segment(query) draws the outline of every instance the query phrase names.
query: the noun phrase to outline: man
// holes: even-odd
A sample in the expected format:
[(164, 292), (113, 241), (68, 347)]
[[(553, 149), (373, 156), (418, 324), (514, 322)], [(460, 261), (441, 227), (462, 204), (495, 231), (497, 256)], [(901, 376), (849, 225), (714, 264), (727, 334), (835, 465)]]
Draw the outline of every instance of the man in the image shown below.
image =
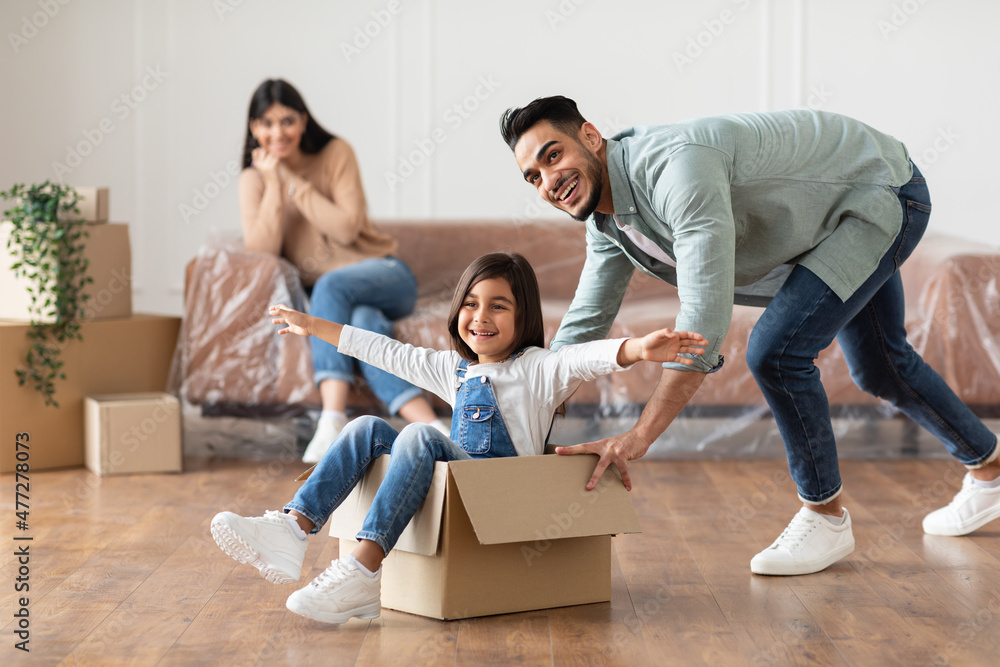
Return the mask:
[(750, 337), (746, 360), (776, 419), (802, 506), (780, 538), (750, 561), (757, 574), (796, 575), (820, 571), (854, 551), (851, 518), (839, 499), (842, 488), (828, 402), (813, 359), (837, 337), (856, 383), (867, 392), (882, 397), (934, 434), (970, 470), (953, 502), (923, 519), (925, 533), (963, 535), (1000, 516), (1000, 465), (996, 438), (905, 341), (902, 283), (897, 270), (925, 231), (931, 209), (927, 185), (900, 142), (848, 117), (809, 110), (740, 114), (628, 129), (606, 140), (567, 97), (548, 97), (504, 113), (500, 129), (526, 181), (548, 202), (586, 224), (587, 256), (576, 295), (550, 347), (605, 337), (615, 318), (634, 269), (676, 285), (681, 303), (675, 327), (701, 333), (710, 343), (692, 366), (666, 363), (658, 385), (635, 426), (623, 435), (558, 450), (562, 454), (597, 453), (601, 457), (587, 488), (613, 463), (630, 489), (627, 461), (642, 457), (700, 386), (706, 374), (724, 367), (719, 351), (730, 324), (733, 303), (766, 306)]

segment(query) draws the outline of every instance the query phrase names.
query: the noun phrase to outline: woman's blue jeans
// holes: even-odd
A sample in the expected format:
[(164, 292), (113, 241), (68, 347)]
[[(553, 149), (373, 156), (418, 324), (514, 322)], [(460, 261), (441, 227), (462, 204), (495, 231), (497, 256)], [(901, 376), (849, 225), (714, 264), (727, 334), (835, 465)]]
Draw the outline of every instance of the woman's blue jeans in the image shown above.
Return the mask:
[(407, 424), (399, 433), (384, 420), (371, 416), (362, 416), (347, 424), (290, 503), (285, 506), (285, 512), (293, 510), (306, 517), (315, 524), (311, 534), (318, 532), (332, 513), (348, 496), (373, 460), (384, 454), (391, 454), (386, 475), (377, 492), (362, 528), (356, 538), (375, 541), (387, 555), (426, 496), (432, 480), (435, 462), (471, 459), (470, 455), (432, 426), (418, 423)]
[[(315, 282), (310, 299), (310, 314), (328, 320), (389, 336), (393, 335), (393, 321), (409, 315), (414, 310), (417, 294), (417, 286), (415, 278), (407, 265), (396, 257), (386, 257), (363, 260), (326, 273)], [(422, 394), (420, 389), (391, 374), (342, 354), (332, 345), (316, 337), (310, 337), (315, 381), (318, 386), (323, 380), (332, 379), (352, 383), (357, 369), (367, 382), (378, 399), (386, 405), (390, 414), (396, 414), (403, 405)]]
[(835, 497), (842, 488), (828, 400), (814, 360), (836, 337), (844, 353), (853, 381), (863, 390), (886, 400), (942, 441), (950, 453), (964, 464), (974, 468), (992, 458), (998, 439), (905, 340), (903, 287), (898, 268), (911, 253), (927, 227), (931, 206), (927, 185), (914, 166), (914, 178), (898, 191), (903, 210), (903, 226), (892, 247), (887, 251), (873, 275), (844, 303), (826, 284), (804, 266), (796, 266), (754, 328), (748, 344), (747, 362), (771, 409), (785, 445), (791, 475), (797, 486), (800, 499), (809, 504), (821, 504)]

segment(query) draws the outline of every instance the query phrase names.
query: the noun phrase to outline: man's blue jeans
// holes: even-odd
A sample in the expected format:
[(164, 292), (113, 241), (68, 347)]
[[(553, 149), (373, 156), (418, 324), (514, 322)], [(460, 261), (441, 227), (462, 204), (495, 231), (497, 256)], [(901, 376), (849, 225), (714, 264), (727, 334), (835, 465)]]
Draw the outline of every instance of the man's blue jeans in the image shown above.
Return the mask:
[[(328, 320), (389, 336), (393, 335), (393, 322), (411, 313), (416, 303), (417, 287), (415, 278), (407, 265), (394, 256), (376, 259), (368, 259), (325, 273), (315, 282), (310, 299), (310, 314)], [(396, 414), (403, 405), (422, 394), (420, 389), (393, 375), (340, 353), (334, 346), (316, 337), (310, 337), (315, 381), (317, 385), (324, 380), (331, 379), (352, 383), (357, 369), (367, 382), (378, 399), (386, 405), (390, 414)]]
[(303, 515), (315, 524), (311, 534), (318, 532), (335, 509), (343, 502), (374, 460), (384, 454), (391, 454), (389, 466), (357, 538), (376, 541), (387, 555), (426, 496), (431, 484), (435, 462), (471, 459), (469, 454), (432, 426), (417, 423), (409, 424), (398, 432), (382, 419), (370, 416), (362, 416), (348, 423), (291, 501), (284, 508), (285, 512), (293, 510)]
[(914, 178), (900, 189), (899, 197), (903, 210), (903, 228), (873, 274), (845, 303), (810, 270), (797, 265), (753, 329), (747, 351), (747, 362), (772, 411), (786, 448), (791, 476), (796, 483), (801, 501), (819, 505), (839, 495), (841, 482), (828, 401), (814, 360), (836, 337), (844, 353), (853, 380), (862, 390), (884, 399), (941, 440), (951, 454), (968, 467), (980, 466), (994, 455), (998, 438), (968, 409), (940, 377), (905, 340), (903, 287), (898, 269), (915, 247), (927, 227), (931, 208), (928, 188), (919, 171), (914, 168)]

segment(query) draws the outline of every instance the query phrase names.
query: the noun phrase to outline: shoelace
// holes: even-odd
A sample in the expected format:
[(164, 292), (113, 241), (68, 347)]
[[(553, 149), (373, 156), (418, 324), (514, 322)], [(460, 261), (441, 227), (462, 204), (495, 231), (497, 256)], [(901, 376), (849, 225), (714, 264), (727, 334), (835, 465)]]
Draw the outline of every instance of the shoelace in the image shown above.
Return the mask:
[(796, 515), (771, 547), (774, 548), (783, 547), (790, 550), (800, 544), (806, 535), (814, 529), (815, 525), (814, 520)]
[(966, 484), (965, 482), (960, 490), (954, 497), (947, 507), (951, 508), (956, 508), (966, 501), (971, 495), (977, 491), (977, 488), (974, 482)]
[(351, 572), (341, 560), (333, 560), (330, 566), (314, 579), (311, 585), (321, 590), (325, 590), (348, 578)]

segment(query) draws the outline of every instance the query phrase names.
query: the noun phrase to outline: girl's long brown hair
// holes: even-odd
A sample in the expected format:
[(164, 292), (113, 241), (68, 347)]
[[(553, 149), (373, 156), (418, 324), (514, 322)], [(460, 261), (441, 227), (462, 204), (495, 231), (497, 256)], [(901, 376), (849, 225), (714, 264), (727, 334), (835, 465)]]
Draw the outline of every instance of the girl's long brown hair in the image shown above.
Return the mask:
[(480, 281), (493, 278), (503, 278), (508, 282), (515, 300), (515, 339), (507, 355), (528, 346), (544, 347), (544, 329), (539, 288), (534, 271), (527, 259), (518, 253), (494, 252), (482, 256), (473, 261), (462, 275), (454, 293), (449, 315), (448, 328), (453, 347), (463, 358), (478, 363), (478, 357), (459, 335), (458, 326), (458, 316), (468, 293)]

